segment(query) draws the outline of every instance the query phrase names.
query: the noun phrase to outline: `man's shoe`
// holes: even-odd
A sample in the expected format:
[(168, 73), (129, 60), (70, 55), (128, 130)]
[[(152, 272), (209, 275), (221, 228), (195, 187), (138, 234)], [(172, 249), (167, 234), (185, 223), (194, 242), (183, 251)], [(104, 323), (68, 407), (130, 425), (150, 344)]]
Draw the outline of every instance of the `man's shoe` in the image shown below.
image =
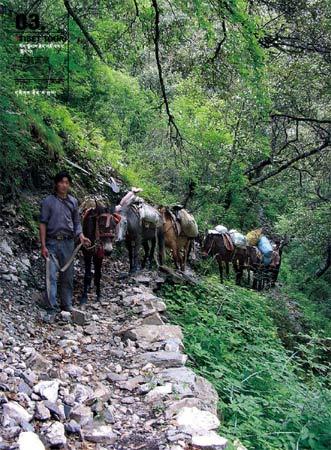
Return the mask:
[(64, 311), (68, 312), (72, 312), (73, 309), (72, 306), (65, 306), (67, 307), (62, 307), (61, 310)]

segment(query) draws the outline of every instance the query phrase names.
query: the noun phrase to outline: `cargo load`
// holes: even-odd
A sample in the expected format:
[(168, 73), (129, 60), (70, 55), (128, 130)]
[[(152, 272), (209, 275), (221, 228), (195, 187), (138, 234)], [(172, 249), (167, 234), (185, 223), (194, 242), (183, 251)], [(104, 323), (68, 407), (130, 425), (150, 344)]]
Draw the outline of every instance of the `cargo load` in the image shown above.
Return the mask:
[(198, 227), (196, 222), (193, 216), (186, 211), (185, 209), (182, 209), (178, 211), (178, 216), (181, 227), (181, 233), (190, 238), (194, 238), (198, 236)]
[(228, 233), (228, 229), (224, 226), (222, 225), (218, 225), (213, 229), (208, 230), (208, 234), (221, 234)]
[(225, 233), (229, 232), (228, 231), (227, 227), (226, 227), (222, 225), (218, 225), (215, 227), (215, 231), (220, 234)]
[(260, 239), (262, 235), (262, 228), (254, 230), (253, 230), (248, 233), (247, 233), (246, 237), (248, 245), (253, 246), (257, 246)]
[(162, 225), (163, 221), (161, 214), (152, 206), (144, 202), (139, 205), (139, 212), (141, 220), (146, 223), (151, 224), (155, 226), (159, 226)]
[(239, 248), (246, 249), (247, 245), (247, 240), (245, 236), (241, 233), (236, 230), (230, 230), (229, 233), (231, 237), (233, 243), (235, 247)]
[(96, 208), (98, 206), (102, 207), (106, 207), (106, 205), (103, 199), (99, 198), (87, 197), (85, 197), (79, 207), (80, 211), (83, 212)]
[(269, 240), (266, 236), (261, 236), (261, 238), (259, 239), (257, 247), (263, 255), (262, 260), (263, 264), (267, 266), (271, 263), (272, 258), (273, 250), (272, 246)]

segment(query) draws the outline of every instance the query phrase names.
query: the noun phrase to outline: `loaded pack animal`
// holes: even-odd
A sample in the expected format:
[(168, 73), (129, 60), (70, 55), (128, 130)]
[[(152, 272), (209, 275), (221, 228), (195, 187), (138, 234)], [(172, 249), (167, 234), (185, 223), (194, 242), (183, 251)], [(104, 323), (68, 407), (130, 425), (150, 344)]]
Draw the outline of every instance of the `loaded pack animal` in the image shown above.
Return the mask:
[(248, 278), (248, 282), (250, 285), (251, 277), (251, 272), (253, 273), (252, 284), (253, 289), (258, 290), (262, 290), (265, 284), (266, 276), (266, 269), (262, 261), (262, 254), (256, 246), (252, 246), (248, 245), (246, 249), (247, 255), (247, 264)]
[(253, 276), (252, 287), (257, 290), (261, 290), (268, 286), (274, 287), (278, 278), (279, 270), (280, 272), (282, 253), (284, 248), (287, 244), (288, 240), (286, 236), (283, 240), (277, 240), (275, 246), (273, 250), (270, 264), (266, 266), (263, 264), (262, 255), (256, 246), (247, 246), (247, 259), (248, 281), (250, 284), (250, 271), (253, 271)]
[(215, 258), (218, 263), (221, 283), (224, 281), (223, 272), (223, 265), (225, 268), (226, 276), (229, 277), (229, 267), (232, 262), (236, 274), (236, 283), (240, 284), (242, 279), (246, 258), (246, 253), (244, 249), (235, 248), (229, 233), (225, 232), (220, 234), (207, 233), (203, 242), (202, 257), (205, 258), (209, 256)]
[(161, 212), (163, 219), (163, 229), (164, 235), (165, 247), (171, 250), (172, 255), (173, 259), (176, 269), (179, 269), (184, 272), (186, 268), (188, 256), (191, 249), (194, 238), (187, 235), (184, 231), (180, 221), (175, 215), (177, 211), (173, 212), (169, 207), (162, 206), (159, 210)]
[(273, 250), (272, 259), (270, 264), (268, 268), (268, 277), (270, 281), (271, 286), (274, 287), (277, 281), (281, 265), (282, 255), (284, 247), (288, 244), (289, 241), (287, 236), (284, 237), (286, 238), (279, 240), (275, 241), (275, 246)]
[(117, 213), (113, 214), (108, 207), (102, 206), (96, 202), (96, 206), (93, 208), (89, 208), (84, 211), (82, 219), (84, 235), (89, 238), (92, 244), (90, 248), (83, 248), (83, 251), (85, 267), (84, 284), (83, 293), (81, 297), (80, 304), (83, 304), (87, 302), (87, 294), (91, 285), (92, 277), (92, 259), (94, 266), (94, 283), (96, 290), (97, 300), (100, 300), (101, 296), (101, 291), (100, 287), (103, 258), (110, 255), (113, 249), (113, 243), (115, 238), (116, 228), (121, 218)]
[[(162, 218), (156, 209), (148, 205), (153, 210), (153, 213), (158, 215), (159, 219), (157, 223), (153, 223), (148, 221), (143, 218), (139, 206), (133, 203), (125, 206), (121, 208), (121, 216), (126, 225), (125, 240), (129, 255), (130, 273), (134, 273), (143, 268), (148, 267), (148, 269), (152, 269), (156, 246), (158, 245), (158, 264), (163, 265), (164, 249), (164, 240)], [(144, 255), (142, 263), (140, 266), (140, 255), (139, 255), (141, 246), (144, 248)]]

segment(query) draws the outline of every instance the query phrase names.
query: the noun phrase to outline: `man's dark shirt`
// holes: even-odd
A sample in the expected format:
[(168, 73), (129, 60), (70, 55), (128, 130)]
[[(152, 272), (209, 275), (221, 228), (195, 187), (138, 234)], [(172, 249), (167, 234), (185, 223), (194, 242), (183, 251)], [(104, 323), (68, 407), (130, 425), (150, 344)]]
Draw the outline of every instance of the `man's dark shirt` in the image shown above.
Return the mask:
[(82, 231), (78, 205), (78, 201), (72, 196), (68, 194), (66, 198), (63, 199), (55, 194), (51, 194), (42, 201), (40, 211), (40, 222), (46, 224), (46, 237), (55, 237), (56, 235), (63, 234), (67, 235), (78, 236)]

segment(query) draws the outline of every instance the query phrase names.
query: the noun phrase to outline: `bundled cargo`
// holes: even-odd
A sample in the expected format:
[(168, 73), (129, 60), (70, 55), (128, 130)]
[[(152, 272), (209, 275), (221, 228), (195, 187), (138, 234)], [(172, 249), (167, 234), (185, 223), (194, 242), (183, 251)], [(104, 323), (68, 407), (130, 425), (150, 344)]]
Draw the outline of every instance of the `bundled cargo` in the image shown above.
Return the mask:
[(222, 225), (218, 225), (215, 227), (215, 231), (220, 234), (225, 233), (229, 232), (228, 231), (227, 227), (226, 227)]
[(264, 265), (268, 266), (271, 262), (272, 258), (273, 250), (272, 246), (269, 240), (266, 236), (261, 236), (261, 237), (258, 242), (258, 248), (261, 252), (263, 256), (262, 261)]
[(162, 225), (163, 222), (161, 214), (152, 206), (144, 202), (139, 205), (139, 210), (140, 216), (143, 221), (153, 225), (158, 226)]
[(106, 205), (102, 198), (85, 197), (81, 204), (80, 205), (80, 211), (83, 212), (92, 209), (96, 208), (97, 206), (106, 207)]
[(182, 209), (178, 211), (178, 217), (180, 222), (182, 233), (186, 236), (190, 238), (194, 238), (198, 236), (198, 227), (196, 222), (193, 216), (186, 211), (185, 209)]
[(247, 240), (245, 236), (241, 233), (236, 230), (230, 230), (229, 233), (231, 237), (233, 243), (235, 247), (239, 248), (246, 249), (247, 245)]
[(248, 233), (247, 233), (246, 237), (248, 245), (253, 246), (257, 246), (258, 243), (262, 235), (262, 228), (254, 230), (253, 230)]

